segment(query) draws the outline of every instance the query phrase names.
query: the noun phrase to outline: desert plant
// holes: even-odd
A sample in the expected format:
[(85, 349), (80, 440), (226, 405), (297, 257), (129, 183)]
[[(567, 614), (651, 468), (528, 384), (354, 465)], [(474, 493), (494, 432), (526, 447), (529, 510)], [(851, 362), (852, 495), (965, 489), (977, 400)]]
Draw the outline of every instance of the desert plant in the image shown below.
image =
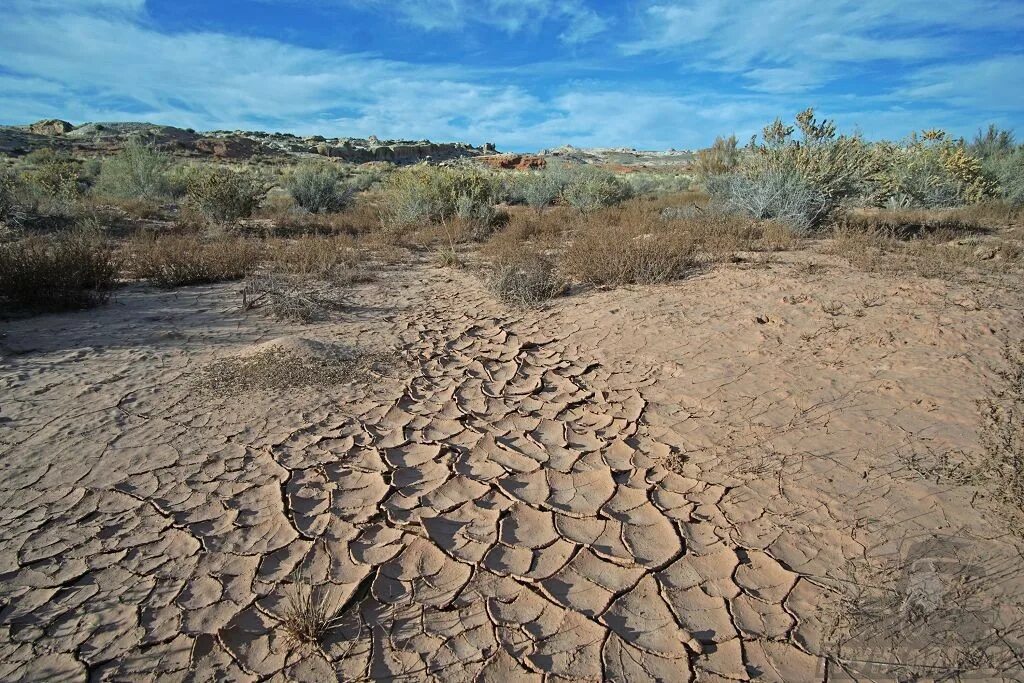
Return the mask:
[(25, 185), (35, 202), (34, 210), (46, 213), (68, 213), (81, 195), (78, 166), (67, 154), (60, 154), (49, 148), (42, 148), (25, 157), (28, 168), (22, 175)]
[[(795, 232), (803, 234), (817, 228), (846, 200), (857, 195), (874, 174), (876, 162), (869, 146), (858, 136), (837, 135), (835, 125), (827, 120), (817, 121), (813, 109), (807, 109), (796, 116), (796, 126), (787, 126), (778, 119), (763, 130), (761, 143), (753, 138), (749, 147), (750, 152), (733, 173), (708, 177), (707, 188), (713, 199), (721, 204), (747, 213), (756, 218), (770, 218), (791, 223)], [(798, 129), (801, 138), (793, 138)]]
[(171, 195), (171, 184), (168, 178), (168, 172), (171, 165), (170, 158), (152, 147), (136, 141), (129, 141), (118, 154), (103, 160), (95, 190), (101, 194), (112, 197), (126, 199), (155, 199)]
[(735, 134), (727, 138), (717, 137), (710, 148), (701, 150), (696, 153), (693, 165), (693, 171), (702, 182), (711, 177), (733, 172), (739, 164), (740, 155)]
[(565, 203), (583, 213), (591, 212), (602, 207), (612, 206), (623, 201), (631, 196), (631, 191), (628, 185), (612, 173), (590, 165), (564, 166), (561, 171), (565, 176), (561, 196)]
[(298, 166), (286, 181), (286, 186), (298, 206), (313, 213), (337, 212), (345, 208), (351, 200), (355, 191), (343, 181), (341, 173), (337, 167), (327, 162), (307, 162)]
[(985, 173), (981, 161), (969, 153), (962, 144), (951, 140), (941, 130), (927, 130), (920, 135), (914, 134), (902, 145), (884, 144), (878, 145), (874, 156), (880, 163), (876, 178), (877, 191), (874, 201), (895, 208), (940, 208), (979, 202), (995, 194), (995, 184)]
[(459, 215), (485, 216), (496, 202), (500, 187), (493, 175), (476, 169), (453, 167), (414, 166), (394, 173), (386, 180), (383, 195), (382, 219), (386, 227), (401, 229), (428, 222), (447, 223)]
[(698, 265), (696, 242), (686, 232), (669, 229), (656, 217), (649, 220), (626, 226), (617, 226), (602, 222), (593, 222), (585, 226), (574, 237), (562, 256), (562, 267), (568, 275), (581, 282), (594, 285), (653, 284), (666, 282), (681, 277)]
[(742, 174), (736, 173), (709, 177), (706, 181), (706, 187), (716, 204), (728, 210), (736, 211), (757, 219), (770, 219), (784, 223), (797, 235), (806, 235), (813, 231), (834, 208), (834, 204), (824, 192), (803, 177), (793, 169), (783, 166), (767, 165), (751, 169)]
[(256, 175), (249, 171), (235, 171), (224, 168), (195, 170), (189, 175), (186, 193), (189, 200), (197, 209), (210, 219), (226, 223), (250, 216), (259, 205), (267, 191), (266, 187)]
[(319, 646), (327, 634), (341, 623), (343, 616), (342, 607), (329, 588), (318, 590), (303, 579), (296, 577), (287, 592), (281, 624), (288, 635), (299, 644)]
[(0, 225), (16, 225), (20, 223), (24, 213), (23, 201), (21, 184), (17, 175), (14, 171), (3, 168), (0, 172)]
[(77, 230), (73, 232), (47, 236), (33, 235), (0, 245), (0, 296), (12, 305), (34, 309), (56, 310), (92, 307), (104, 303), (115, 286), (118, 270), (111, 246), (103, 238), (91, 233)]
[(509, 304), (525, 308), (538, 306), (550, 299), (560, 295), (565, 291), (565, 284), (558, 276), (553, 262), (538, 251), (520, 251), (498, 259), (491, 265), (491, 271), (487, 278), (488, 289), (499, 299)]
[(148, 279), (160, 287), (170, 288), (187, 285), (210, 283), (243, 278), (255, 268), (263, 254), (259, 244), (251, 240), (240, 238), (228, 238), (206, 241), (194, 236), (147, 236), (136, 237), (127, 247), (127, 266), (132, 275), (138, 278)]
[(990, 159), (1008, 156), (1016, 150), (1015, 136), (1011, 130), (1002, 129), (991, 123), (985, 133), (979, 130), (972, 142), (968, 146), (967, 151), (973, 156), (985, 162)]
[(566, 176), (558, 171), (552, 164), (542, 170), (523, 173), (516, 176), (513, 181), (510, 194), (517, 200), (529, 206), (539, 213), (554, 203), (560, 196), (566, 181)]
[(1024, 207), (1024, 148), (1019, 148), (1012, 153), (1002, 157), (993, 158), (987, 162), (986, 168), (990, 173), (996, 185), (996, 193), (1009, 204), (1013, 207)]

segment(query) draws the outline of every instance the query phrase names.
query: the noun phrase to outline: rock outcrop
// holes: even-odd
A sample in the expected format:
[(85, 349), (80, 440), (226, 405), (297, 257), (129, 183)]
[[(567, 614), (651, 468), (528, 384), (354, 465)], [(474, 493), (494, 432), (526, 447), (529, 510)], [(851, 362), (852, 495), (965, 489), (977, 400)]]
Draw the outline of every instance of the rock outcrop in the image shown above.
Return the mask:
[(43, 135), (58, 136), (63, 135), (74, 130), (75, 126), (67, 121), (56, 119), (47, 119), (39, 121), (28, 126), (29, 131), (34, 134)]

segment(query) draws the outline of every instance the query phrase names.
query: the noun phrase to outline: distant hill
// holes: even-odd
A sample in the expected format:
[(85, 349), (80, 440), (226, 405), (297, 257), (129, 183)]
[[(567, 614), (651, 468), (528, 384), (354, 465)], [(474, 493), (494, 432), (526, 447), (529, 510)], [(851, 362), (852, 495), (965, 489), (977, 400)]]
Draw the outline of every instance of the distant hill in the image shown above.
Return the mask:
[(326, 138), (322, 136), (302, 137), (286, 133), (271, 133), (256, 131), (221, 131), (199, 132), (193, 130), (142, 122), (92, 122), (76, 126), (66, 121), (50, 119), (23, 126), (0, 126), (0, 154), (21, 155), (42, 147), (51, 147), (88, 155), (101, 155), (116, 152), (131, 139), (138, 139), (176, 156), (189, 157), (206, 157), (230, 160), (247, 160), (255, 158), (322, 156), (357, 163), (385, 161), (401, 165), (424, 161), (437, 162), (496, 153), (494, 146), (489, 144), (479, 147), (461, 142), (434, 143), (428, 140), (380, 140), (376, 138)]

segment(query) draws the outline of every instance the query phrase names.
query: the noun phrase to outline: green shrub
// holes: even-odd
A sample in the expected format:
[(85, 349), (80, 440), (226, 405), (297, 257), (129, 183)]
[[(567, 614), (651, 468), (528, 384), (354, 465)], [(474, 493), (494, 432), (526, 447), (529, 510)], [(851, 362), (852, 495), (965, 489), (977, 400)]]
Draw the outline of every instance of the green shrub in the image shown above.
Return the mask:
[(564, 202), (583, 213), (587, 213), (603, 207), (613, 206), (631, 197), (631, 189), (628, 185), (612, 173), (591, 165), (562, 166), (561, 172), (565, 177), (561, 196)]
[(330, 163), (320, 162), (307, 162), (298, 166), (286, 181), (286, 186), (297, 205), (313, 213), (337, 212), (345, 208), (354, 196), (354, 190), (344, 182), (338, 168)]
[(186, 194), (190, 203), (209, 219), (225, 223), (251, 216), (259, 205), (268, 190), (256, 175), (248, 171), (235, 171), (224, 168), (194, 170), (188, 177)]
[(430, 222), (446, 223), (457, 217), (493, 217), (492, 208), (497, 201), (501, 189), (494, 175), (476, 169), (453, 167), (414, 166), (394, 173), (385, 181), (382, 215), (385, 225), (392, 228), (402, 228)]
[(172, 195), (172, 186), (168, 177), (171, 161), (168, 155), (161, 153), (152, 147), (132, 140), (117, 154), (102, 161), (95, 191), (107, 196), (125, 199), (156, 199)]
[(128, 268), (135, 277), (148, 279), (158, 286), (166, 288), (241, 279), (253, 271), (262, 257), (262, 250), (259, 243), (241, 238), (228, 238), (206, 241), (194, 236), (144, 236), (135, 239), (128, 247)]
[(931, 130), (919, 135), (912, 135), (903, 145), (881, 144), (877, 146), (875, 156), (879, 161), (874, 202), (896, 208), (946, 208), (958, 205), (977, 203), (994, 194), (997, 186), (984, 172), (982, 162), (968, 152), (962, 144), (949, 139), (943, 131)]
[(1019, 148), (1011, 154), (990, 160), (988, 164), (995, 182), (997, 194), (1012, 206), (1017, 207), (1024, 206), (1024, 148)]
[[(777, 119), (763, 130), (761, 143), (751, 139), (749, 150), (732, 173), (708, 177), (706, 186), (714, 202), (722, 206), (743, 212), (755, 218), (770, 218), (787, 223), (795, 233), (804, 234), (816, 229), (845, 201), (860, 195), (875, 173), (877, 161), (869, 145), (858, 136), (837, 135), (835, 125), (827, 120), (817, 121), (812, 108), (797, 114), (795, 126), (787, 126)], [(798, 129), (800, 134), (799, 139), (793, 136)]]
[(567, 181), (566, 175), (553, 165), (549, 165), (542, 170), (519, 174), (515, 176), (511, 183), (510, 194), (515, 201), (526, 204), (540, 213), (558, 200)]
[(33, 309), (56, 310), (84, 308), (100, 305), (108, 299), (116, 283), (118, 270), (113, 251), (108, 243), (97, 235), (81, 231), (49, 236), (30, 236), (0, 245), (0, 296), (12, 305)]
[(990, 124), (988, 128), (984, 133), (979, 131), (967, 149), (970, 154), (983, 162), (995, 158), (1005, 157), (1013, 153), (1016, 147), (1013, 131), (1000, 129), (994, 124)]
[(52, 213), (65, 211), (78, 200), (81, 194), (81, 188), (79, 182), (79, 170), (75, 162), (67, 155), (59, 154), (50, 148), (44, 148), (27, 155), (25, 160), (29, 167), (23, 174), (23, 178), (29, 191), (39, 208)]

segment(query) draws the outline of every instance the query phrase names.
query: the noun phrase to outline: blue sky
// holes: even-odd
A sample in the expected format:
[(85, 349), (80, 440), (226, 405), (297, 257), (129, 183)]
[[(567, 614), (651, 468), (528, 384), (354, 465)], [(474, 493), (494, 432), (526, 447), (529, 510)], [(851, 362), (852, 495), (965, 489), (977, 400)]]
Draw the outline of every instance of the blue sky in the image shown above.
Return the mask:
[(495, 142), (501, 150), (528, 150), (561, 145), (695, 148), (709, 144), (717, 133), (749, 137), (777, 115), (789, 118), (806, 106), (872, 138), (899, 138), (913, 130), (938, 126), (967, 137), (989, 121), (1024, 132), (1024, 3), (1020, 0), (765, 0), (249, 0), (1, 0), (0, 5), (0, 121), (17, 124), (54, 116), (74, 121), (144, 120), (200, 129), (259, 129), (323, 135)]

